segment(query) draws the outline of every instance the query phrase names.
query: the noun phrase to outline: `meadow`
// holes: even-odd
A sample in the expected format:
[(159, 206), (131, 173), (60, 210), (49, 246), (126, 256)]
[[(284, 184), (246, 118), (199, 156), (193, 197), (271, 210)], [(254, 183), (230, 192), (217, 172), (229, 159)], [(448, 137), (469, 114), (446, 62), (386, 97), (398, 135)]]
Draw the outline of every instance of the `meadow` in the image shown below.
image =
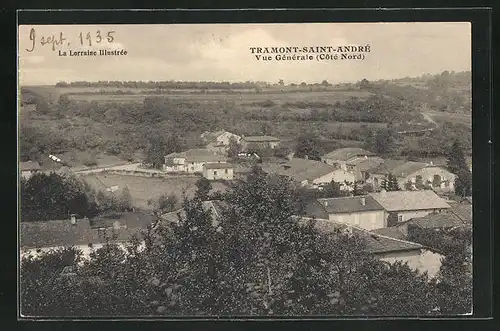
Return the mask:
[[(130, 175), (102, 174), (93, 174), (83, 175), (80, 177), (90, 185), (97, 190), (102, 190), (106, 187), (118, 186), (119, 191), (126, 187), (128, 188), (132, 197), (133, 204), (136, 208), (147, 209), (152, 207), (147, 205), (149, 199), (157, 200), (163, 194), (169, 195), (174, 194), (181, 202), (184, 196), (192, 197), (196, 190), (195, 182), (201, 177), (195, 176), (184, 176), (165, 178), (138, 177)], [(223, 184), (219, 182), (212, 182), (213, 191), (224, 191), (228, 188)]]

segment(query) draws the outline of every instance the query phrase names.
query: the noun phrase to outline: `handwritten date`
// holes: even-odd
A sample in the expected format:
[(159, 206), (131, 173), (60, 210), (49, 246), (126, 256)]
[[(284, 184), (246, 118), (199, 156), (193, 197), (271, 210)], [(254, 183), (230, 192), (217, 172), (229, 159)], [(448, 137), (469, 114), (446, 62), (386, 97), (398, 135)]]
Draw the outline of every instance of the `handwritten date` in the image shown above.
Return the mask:
[[(55, 34), (47, 36), (42, 36), (38, 37), (35, 28), (32, 28), (30, 31), (29, 39), (31, 43), (30, 48), (25, 50), (32, 53), (35, 49), (37, 44), (44, 46), (49, 45), (53, 51), (64, 45), (69, 46), (70, 44), (67, 38), (64, 37), (63, 32), (59, 32), (59, 35)], [(113, 35), (116, 31), (108, 31), (104, 33), (99, 30), (93, 33), (89, 32), (80, 32), (77, 37), (79, 44), (82, 46), (86, 45), (91, 46), (94, 44), (99, 44), (105, 39), (110, 43), (114, 42), (115, 37)]]

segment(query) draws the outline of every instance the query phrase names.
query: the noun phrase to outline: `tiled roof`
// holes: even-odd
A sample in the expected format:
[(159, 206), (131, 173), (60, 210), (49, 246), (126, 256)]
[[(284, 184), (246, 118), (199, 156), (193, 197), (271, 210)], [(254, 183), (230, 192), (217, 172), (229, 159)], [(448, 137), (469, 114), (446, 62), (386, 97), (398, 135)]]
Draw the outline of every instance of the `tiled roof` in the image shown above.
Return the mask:
[(333, 166), (329, 165), (319, 161), (309, 160), (298, 158), (293, 158), (285, 163), (279, 164), (264, 164), (262, 169), (268, 173), (276, 173), (280, 175), (292, 178), (297, 181), (301, 182), (305, 180), (311, 181), (325, 175), (338, 170)]
[(275, 137), (269, 136), (264, 136), (246, 136), (241, 138), (247, 142), (265, 142), (276, 141), (276, 142), (280, 141), (280, 139)]
[[(31, 248), (48, 247), (69, 246), (86, 245), (90, 243), (95, 244), (102, 243), (103, 238), (98, 229), (92, 227), (88, 219), (78, 219), (76, 224), (72, 225), (69, 220), (57, 220), (41, 222), (21, 222), (20, 227), (20, 237), (21, 247)], [(113, 221), (118, 221), (120, 224), (128, 226), (126, 228), (114, 229), (107, 229), (106, 233), (111, 236), (113, 241), (128, 241), (133, 235), (138, 233), (154, 221), (156, 217), (147, 214), (137, 213), (126, 213), (112, 220), (104, 218), (96, 220), (105, 226), (112, 226)]]
[[(329, 214), (359, 212), (364, 211), (385, 210), (373, 197), (369, 196), (354, 196), (356, 197), (351, 197), (329, 198), (317, 199)], [(363, 205), (363, 199), (365, 203)]]
[(341, 148), (333, 151), (324, 155), (323, 158), (341, 161), (346, 161), (354, 157), (359, 156), (366, 156), (375, 155), (374, 153), (361, 148), (357, 148), (350, 147), (346, 148)]
[(205, 149), (191, 149), (186, 151), (178, 153), (173, 153), (166, 156), (166, 159), (181, 158), (185, 158), (187, 162), (211, 162), (226, 161), (228, 158), (211, 150)]
[(418, 218), (414, 218), (404, 222), (407, 225), (413, 225), (422, 228), (432, 228), (430, 229), (439, 228), (448, 228), (459, 227), (467, 224), (454, 214), (450, 212), (440, 212), (442, 213), (430, 214), (426, 216)]
[(24, 162), (20, 162), (20, 166), (19, 167), (21, 171), (40, 170), (41, 168), (40, 164), (38, 162), (34, 161), (28, 161)]
[(473, 214), (473, 208), (472, 204), (466, 203), (450, 203), (448, 204), (452, 207), (451, 208), (449, 212), (453, 214), (463, 222), (467, 224), (472, 224)]
[(365, 171), (372, 168), (377, 166), (383, 163), (384, 161), (382, 158), (378, 157), (370, 157), (366, 158), (357, 158), (348, 162), (348, 164), (353, 165), (355, 165), (359, 171)]
[(426, 163), (422, 162), (418, 162), (398, 160), (385, 160), (385, 162), (371, 169), (368, 169), (369, 172), (375, 174), (391, 174), (397, 177), (406, 177), (418, 171), (427, 167), (440, 167), (435, 165), (430, 165)]
[(222, 163), (209, 163), (204, 165), (204, 168), (209, 169), (228, 169), (233, 168), (233, 165), (229, 163), (225, 163), (226, 162)]
[(351, 228), (354, 235), (357, 235), (364, 240), (366, 247), (366, 252), (373, 254), (380, 254), (394, 252), (419, 250), (425, 247), (420, 244), (394, 238), (373, 232), (354, 226), (349, 226), (345, 224), (335, 222), (327, 220), (315, 219), (316, 224), (315, 225), (318, 230), (328, 233), (333, 231)]
[(377, 234), (386, 236), (392, 238), (404, 240), (405, 239), (405, 235), (401, 228), (402, 227), (395, 226), (393, 227), (388, 227), (376, 229), (371, 231), (372, 232)]
[(417, 191), (397, 191), (374, 193), (370, 193), (370, 195), (389, 212), (396, 211), (427, 210), (425, 209), (446, 209), (451, 207), (441, 198), (431, 190), (419, 190)]

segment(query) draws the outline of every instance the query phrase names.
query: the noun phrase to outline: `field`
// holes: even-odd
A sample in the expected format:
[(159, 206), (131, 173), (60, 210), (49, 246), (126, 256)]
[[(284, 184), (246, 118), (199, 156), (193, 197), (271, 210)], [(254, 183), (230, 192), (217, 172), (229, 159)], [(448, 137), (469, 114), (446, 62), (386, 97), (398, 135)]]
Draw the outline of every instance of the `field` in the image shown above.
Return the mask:
[(92, 94), (72, 94), (68, 92), (71, 99), (78, 101), (117, 102), (141, 102), (147, 97), (157, 96), (158, 97), (166, 97), (174, 99), (184, 99), (196, 101), (206, 101), (223, 100), (247, 102), (251, 102), (271, 100), (275, 101), (280, 100), (291, 102), (296, 101), (313, 100), (316, 102), (325, 102), (334, 103), (338, 101), (342, 102), (353, 97), (364, 99), (372, 95), (371, 93), (360, 91), (325, 91), (311, 92), (282, 92), (260, 93), (242, 93), (238, 92), (230, 93), (209, 93), (205, 94), (199, 93), (180, 93), (176, 92), (160, 94), (145, 94), (141, 93), (135, 94), (102, 94), (98, 93)]
[(435, 120), (438, 124), (441, 123), (447, 122), (457, 124), (461, 124), (466, 125), (470, 127), (472, 126), (472, 114), (470, 115), (452, 113), (436, 112), (427, 112), (427, 114)]
[[(103, 174), (91, 174), (80, 177), (97, 190), (103, 190), (107, 187), (118, 186), (120, 190), (126, 187), (128, 188), (132, 197), (134, 206), (138, 208), (147, 209), (152, 208), (146, 203), (150, 199), (156, 199), (163, 194), (175, 194), (180, 202), (183, 198), (184, 191), (189, 198), (193, 195), (196, 189), (195, 184), (199, 177), (183, 177), (161, 178), (138, 177), (127, 175)], [(214, 190), (223, 191), (227, 189), (225, 185), (215, 181), (212, 185)]]

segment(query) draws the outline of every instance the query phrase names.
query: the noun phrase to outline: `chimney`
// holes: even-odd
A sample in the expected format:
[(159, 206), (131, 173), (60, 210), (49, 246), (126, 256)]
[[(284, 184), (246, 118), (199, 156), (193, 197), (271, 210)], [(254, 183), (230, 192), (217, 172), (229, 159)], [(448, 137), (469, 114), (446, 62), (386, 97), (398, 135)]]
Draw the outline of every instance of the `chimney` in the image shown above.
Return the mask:
[(361, 197), (361, 203), (364, 207), (366, 204), (366, 198), (365, 197)]

